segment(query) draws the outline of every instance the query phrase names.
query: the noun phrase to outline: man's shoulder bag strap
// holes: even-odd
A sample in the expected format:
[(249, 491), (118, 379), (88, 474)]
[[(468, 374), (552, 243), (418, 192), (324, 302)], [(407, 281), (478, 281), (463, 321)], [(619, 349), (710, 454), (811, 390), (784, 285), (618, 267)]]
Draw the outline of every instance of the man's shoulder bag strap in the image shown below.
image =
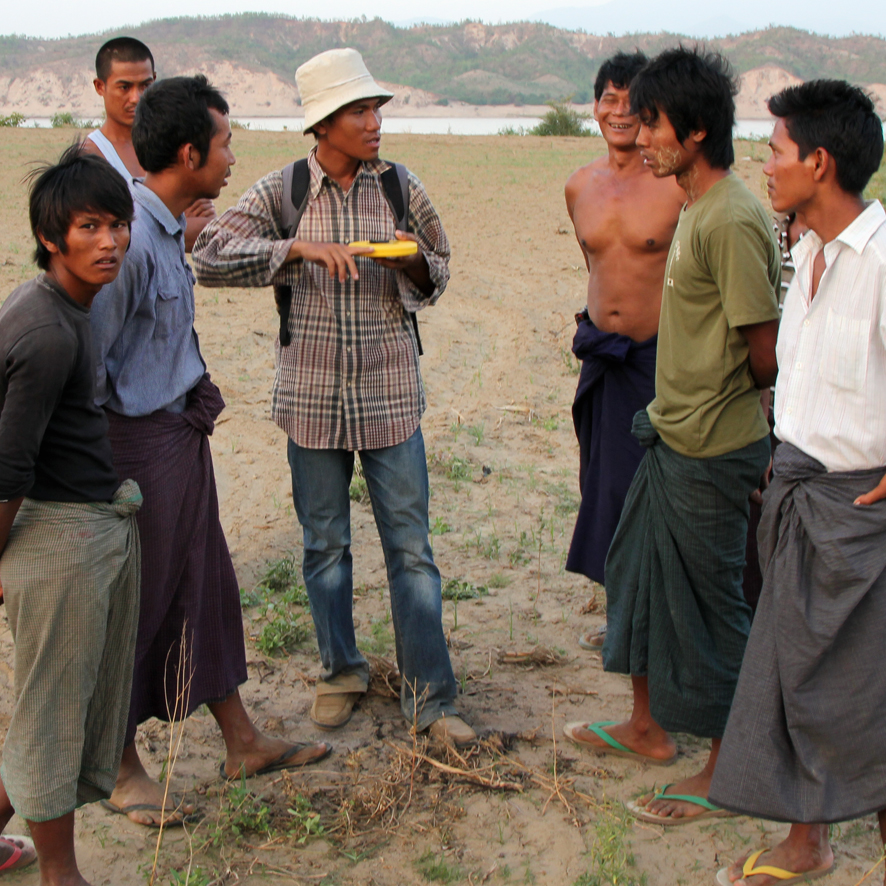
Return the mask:
[[(310, 185), (310, 174), (307, 157), (287, 165), (282, 171), (283, 183), (283, 197), (281, 209), (281, 223), (287, 238), (294, 238), (300, 221), (308, 204)], [(398, 230), (408, 231), (409, 192), (408, 171), (402, 164), (390, 163), (388, 168), (380, 177), (384, 193), (394, 216)], [(291, 308), (292, 287), (288, 285), (279, 285), (274, 287), (277, 306), (280, 316), (280, 344), (284, 347), (289, 345), (291, 341), (288, 322)], [(416, 338), (419, 354), (423, 352), (415, 313), (410, 313)]]

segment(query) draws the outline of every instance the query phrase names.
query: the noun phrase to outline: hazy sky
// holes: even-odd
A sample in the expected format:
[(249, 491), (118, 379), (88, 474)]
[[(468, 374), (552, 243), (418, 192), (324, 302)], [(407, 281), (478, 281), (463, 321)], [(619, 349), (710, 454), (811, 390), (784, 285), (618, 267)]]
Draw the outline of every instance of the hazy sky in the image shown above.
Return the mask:
[[(825, 0), (805, 0), (801, 3), (781, 3), (776, 0), (744, 0), (740, 3), (712, 3), (708, 0), (674, 0), (664, 5), (658, 0), (548, 0), (451, 0), (444, 4), (430, 4), (406, 0), (324, 0), (322, 8), (324, 19), (350, 19), (365, 15), (395, 22), (479, 19), (489, 23), (520, 20), (547, 20), (560, 26), (581, 27), (599, 33), (611, 30), (617, 33), (664, 29), (705, 36), (764, 27), (773, 22), (839, 35), (854, 31), (877, 34), (886, 31), (886, 6), (878, 0), (860, 0), (848, 5)], [(316, 15), (318, 4), (280, 0), (157, 0), (132, 6), (100, 0), (47, 0), (29, 3), (6, 0), (0, 23), (0, 32), (48, 38), (95, 33), (141, 23), (149, 19), (196, 15), (213, 15), (251, 11), (304, 16)]]

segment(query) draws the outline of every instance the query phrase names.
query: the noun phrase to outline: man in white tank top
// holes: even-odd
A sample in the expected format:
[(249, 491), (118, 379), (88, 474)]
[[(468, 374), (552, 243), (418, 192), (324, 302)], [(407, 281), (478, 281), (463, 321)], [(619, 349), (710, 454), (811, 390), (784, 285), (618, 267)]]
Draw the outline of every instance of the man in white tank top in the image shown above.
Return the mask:
[[(85, 151), (103, 156), (131, 185), (134, 178), (142, 178), (145, 173), (138, 161), (132, 143), (132, 128), (138, 103), (144, 92), (156, 79), (153, 56), (145, 43), (130, 37), (119, 37), (106, 42), (96, 54), (94, 87), (103, 100), (106, 118), (102, 126), (89, 134), (84, 146)], [(185, 249), (190, 251), (200, 232), (216, 214), (212, 200), (199, 200), (186, 211)]]

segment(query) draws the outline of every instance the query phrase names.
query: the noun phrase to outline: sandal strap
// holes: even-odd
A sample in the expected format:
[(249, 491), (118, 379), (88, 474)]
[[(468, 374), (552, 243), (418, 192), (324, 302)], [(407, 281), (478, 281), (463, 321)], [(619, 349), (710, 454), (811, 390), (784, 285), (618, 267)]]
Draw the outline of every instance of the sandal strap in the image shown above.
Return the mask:
[(1, 837), (0, 835), (0, 840), (12, 849), (12, 854), (0, 866), (0, 871), (9, 869), (15, 866), (23, 854), (23, 849), (12, 842)]
[(798, 877), (803, 875), (795, 872), (788, 871), (774, 866), (768, 865), (755, 866), (756, 862), (765, 850), (761, 849), (750, 856), (745, 862), (743, 869), (743, 877), (766, 874), (781, 880), (785, 880)]
[(665, 785), (659, 793), (654, 796), (653, 800), (660, 800), (664, 799), (671, 800), (678, 800), (697, 805), (709, 811), (716, 812), (721, 810), (721, 807), (713, 804), (705, 798), (696, 795), (678, 794), (666, 794), (667, 788), (672, 785)]
[(615, 749), (637, 756), (641, 755), (620, 743), (605, 731), (603, 727), (616, 725), (616, 721), (602, 721), (594, 723), (587, 723), (584, 728), (588, 731), (593, 733)]

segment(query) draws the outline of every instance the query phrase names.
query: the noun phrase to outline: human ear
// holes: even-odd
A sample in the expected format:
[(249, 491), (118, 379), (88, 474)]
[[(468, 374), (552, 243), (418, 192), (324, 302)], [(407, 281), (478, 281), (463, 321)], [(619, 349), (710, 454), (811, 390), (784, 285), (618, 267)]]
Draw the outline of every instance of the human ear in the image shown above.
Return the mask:
[(819, 182), (823, 180), (833, 166), (833, 160), (827, 150), (821, 147), (817, 147), (806, 159), (812, 158), (812, 164), (813, 180)]
[(61, 251), (56, 244), (46, 239), (38, 229), (37, 236), (41, 244), (46, 248), (48, 252), (55, 254), (59, 254)]
[(192, 171), (200, 168), (201, 164), (201, 154), (192, 143), (187, 143), (179, 149), (179, 159), (183, 166)]
[(100, 97), (104, 98), (105, 88), (105, 83), (100, 78), (96, 77), (93, 81), (95, 91)]

